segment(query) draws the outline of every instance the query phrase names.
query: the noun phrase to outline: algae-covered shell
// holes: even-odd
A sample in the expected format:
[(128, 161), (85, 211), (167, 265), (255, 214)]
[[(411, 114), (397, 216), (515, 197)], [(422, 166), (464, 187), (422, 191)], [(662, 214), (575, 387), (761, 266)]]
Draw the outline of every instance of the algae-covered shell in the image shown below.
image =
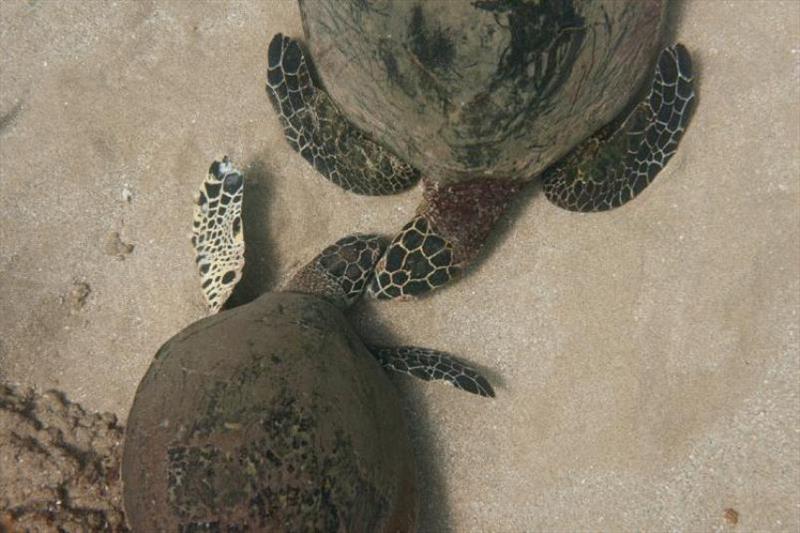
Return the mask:
[(124, 502), (129, 521), (135, 531), (177, 530), (384, 531), (413, 531), (416, 515), (415, 478), (413, 454), (394, 387), (336, 307), (316, 297), (292, 293), (267, 293), (252, 303), (193, 323), (162, 346), (138, 389), (129, 417), (123, 462)]
[(447, 183), (480, 177), (531, 179), (581, 141), (616, 117), (641, 87), (656, 57), (665, 7), (663, 0), (514, 0), (430, 1), (380, 0), (345, 2), (338, 0), (300, 0), (307, 46), (321, 81), (344, 116), (435, 182)]

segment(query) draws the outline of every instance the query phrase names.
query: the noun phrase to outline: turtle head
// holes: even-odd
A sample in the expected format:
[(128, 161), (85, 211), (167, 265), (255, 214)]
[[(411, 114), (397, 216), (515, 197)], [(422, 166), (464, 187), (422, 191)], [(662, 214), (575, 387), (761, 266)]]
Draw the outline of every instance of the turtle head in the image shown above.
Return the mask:
[(376, 265), (383, 253), (385, 246), (385, 240), (377, 235), (361, 235), (357, 234), (345, 237), (326, 248), (316, 257), (289, 280), (281, 289), (288, 291), (299, 292), (318, 296), (329, 301), (341, 309), (347, 309), (362, 295), (371, 279)]

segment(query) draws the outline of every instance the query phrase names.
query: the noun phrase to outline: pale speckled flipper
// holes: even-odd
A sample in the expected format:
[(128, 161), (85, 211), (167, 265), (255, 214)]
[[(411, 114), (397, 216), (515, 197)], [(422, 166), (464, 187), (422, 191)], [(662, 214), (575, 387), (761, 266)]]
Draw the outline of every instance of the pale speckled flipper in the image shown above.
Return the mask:
[(383, 195), (396, 193), (413, 185), (419, 179), (419, 172), (381, 146), (352, 124), (337, 108), (325, 91), (316, 86), (303, 53), (297, 41), (278, 33), (271, 41), (268, 52), (267, 93), (284, 129), (285, 136), (290, 145), (329, 180), (343, 188), (358, 194), (371, 195)]
[(244, 264), (244, 254), (245, 248), (241, 214), (244, 183), (243, 175), (232, 166), (228, 158), (224, 157), (222, 161), (214, 161), (195, 201), (192, 243), (195, 249), (197, 266), (201, 277), (203, 292), (211, 313), (217, 313), (228, 298), (241, 277)]
[(447, 382), (459, 389), (485, 397), (494, 397), (495, 393), (487, 380), (471, 367), (457, 361), (446, 353), (434, 350), (415, 347), (404, 346), (400, 347), (368, 347), (384, 368), (408, 374), (427, 381), (442, 380)]
[(588, 139), (546, 172), (543, 177), (544, 193), (550, 201), (565, 209), (584, 212), (608, 210), (623, 205), (642, 191), (666, 164), (675, 152), (690, 117), (694, 102), (693, 77), (690, 55), (683, 45), (676, 44), (663, 50), (660, 54), (650, 92), (621, 123), (614, 123)]

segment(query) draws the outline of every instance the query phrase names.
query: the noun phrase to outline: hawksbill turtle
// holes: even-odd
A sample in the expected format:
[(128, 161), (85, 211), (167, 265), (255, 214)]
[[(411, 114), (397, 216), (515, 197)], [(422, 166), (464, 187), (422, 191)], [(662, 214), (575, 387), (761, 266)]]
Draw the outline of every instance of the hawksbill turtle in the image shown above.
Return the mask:
[(167, 341), (159, 350), (137, 390), (128, 420), (122, 467), (124, 503), (129, 522), (135, 531), (179, 530), (184, 531), (413, 531), (417, 513), (414, 455), (396, 390), (382, 369), (398, 371), (427, 380), (443, 380), (463, 390), (482, 396), (495, 396), (490, 383), (475, 370), (438, 351), (414, 347), (367, 347), (342, 314), (365, 290), (386, 243), (376, 235), (350, 235), (329, 246), (291, 278), (279, 291), (266, 293), (248, 304), (218, 313), (243, 271), (245, 242), (241, 216), (244, 176), (226, 159), (213, 162), (196, 202), (193, 241), (203, 292), (212, 315), (194, 323)]
[(478, 255), (493, 226), (522, 186), (539, 176), (545, 196), (559, 207), (580, 212), (603, 211), (623, 205), (642, 192), (675, 153), (695, 103), (690, 55), (682, 44), (660, 45), (667, 3), (662, 0), (486, 0), (431, 2), (396, 0), (299, 0), (307, 48), (316, 68), (296, 39), (278, 33), (269, 44), (266, 89), (290, 145), (330, 181), (354, 193), (369, 195), (393, 194), (409, 187), (422, 177), (423, 199), (415, 215), (392, 240), (367, 291), (380, 299), (417, 296), (447, 283)]

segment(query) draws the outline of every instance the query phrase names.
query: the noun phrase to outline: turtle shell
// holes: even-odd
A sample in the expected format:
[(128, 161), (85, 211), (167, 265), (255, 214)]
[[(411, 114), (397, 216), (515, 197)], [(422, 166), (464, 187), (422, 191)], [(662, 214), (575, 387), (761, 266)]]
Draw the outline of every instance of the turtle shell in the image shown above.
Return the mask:
[(335, 0), (299, 1), (309, 52), (322, 83), (345, 116), (436, 182), (445, 183), (481, 177), (531, 179), (585, 138), (616, 117), (637, 93), (655, 60), (664, 11), (663, 0), (484, 0), (429, 2), (398, 0), (364, 0), (352, 3)]
[(181, 530), (246, 531), (413, 531), (416, 515), (414, 458), (395, 389), (338, 309), (319, 298), (293, 293), (267, 293), (252, 303), (193, 323), (162, 346), (138, 388), (129, 417), (123, 459), (124, 506), (133, 531)]

